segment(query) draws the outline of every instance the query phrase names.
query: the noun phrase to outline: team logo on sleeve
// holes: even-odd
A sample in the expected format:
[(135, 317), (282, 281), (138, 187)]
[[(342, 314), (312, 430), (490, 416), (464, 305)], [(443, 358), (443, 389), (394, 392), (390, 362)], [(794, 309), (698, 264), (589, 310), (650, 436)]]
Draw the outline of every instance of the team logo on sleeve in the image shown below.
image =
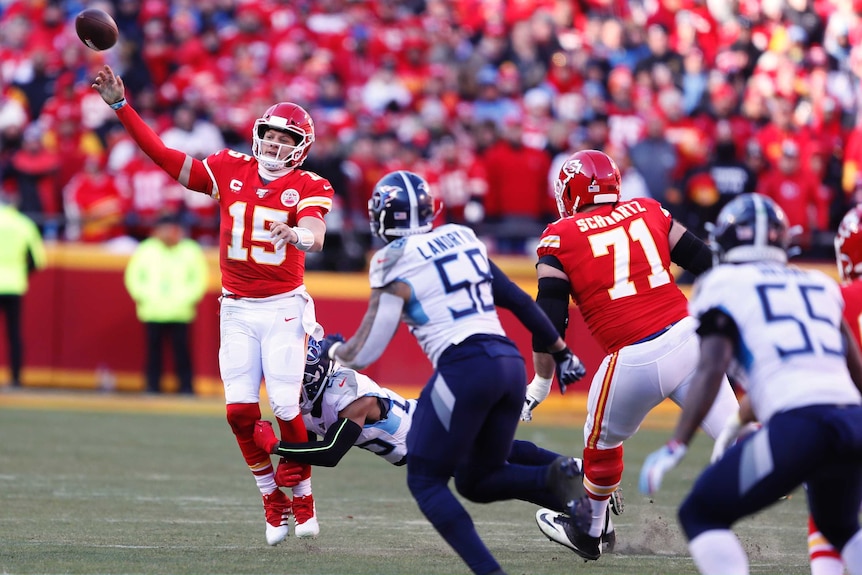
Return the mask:
[(283, 191), (281, 195), (281, 202), (284, 206), (289, 208), (294, 207), (298, 204), (300, 199), (299, 192), (295, 189), (288, 189)]

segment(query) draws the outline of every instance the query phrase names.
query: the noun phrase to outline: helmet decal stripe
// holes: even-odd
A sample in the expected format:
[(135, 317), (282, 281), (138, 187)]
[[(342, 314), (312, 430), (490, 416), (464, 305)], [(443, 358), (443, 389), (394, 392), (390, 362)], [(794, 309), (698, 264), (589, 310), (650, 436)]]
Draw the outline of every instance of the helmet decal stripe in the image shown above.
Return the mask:
[(399, 174), (404, 183), (404, 187), (408, 193), (410, 210), (409, 216), (411, 229), (419, 226), (418, 217), (418, 201), (416, 195), (416, 191), (412, 183), (404, 171), (400, 171)]
[(769, 228), (767, 208), (762, 199), (756, 195), (752, 196), (754, 204), (755, 215), (754, 240), (752, 245), (757, 246), (764, 246), (768, 245), (768, 232)]

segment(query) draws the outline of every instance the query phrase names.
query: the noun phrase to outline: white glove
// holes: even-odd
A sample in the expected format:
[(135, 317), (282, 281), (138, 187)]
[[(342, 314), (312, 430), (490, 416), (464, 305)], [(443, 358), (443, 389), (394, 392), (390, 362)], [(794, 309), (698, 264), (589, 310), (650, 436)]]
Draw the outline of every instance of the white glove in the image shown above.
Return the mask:
[(711, 464), (715, 462), (722, 457), (723, 453), (737, 440), (742, 424), (738, 411), (734, 411), (728, 419), (724, 426), (716, 438), (710, 459)]
[(532, 410), (549, 395), (553, 378), (545, 378), (535, 375), (533, 379), (527, 387), (527, 391), (521, 414), (521, 421), (531, 421), (532, 417)]
[(639, 488), (642, 493), (646, 495), (651, 495), (659, 490), (664, 474), (678, 464), (684, 456), (687, 450), (686, 445), (673, 440), (649, 455), (646, 459), (642, 468), (639, 480)]

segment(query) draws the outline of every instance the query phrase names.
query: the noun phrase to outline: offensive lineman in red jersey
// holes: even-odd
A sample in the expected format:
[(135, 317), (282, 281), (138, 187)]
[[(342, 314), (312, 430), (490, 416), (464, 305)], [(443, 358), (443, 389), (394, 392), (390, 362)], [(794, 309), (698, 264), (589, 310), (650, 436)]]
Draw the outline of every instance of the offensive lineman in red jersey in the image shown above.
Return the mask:
[(314, 140), (313, 120), (301, 106), (282, 102), (271, 107), (253, 124), (252, 156), (226, 149), (199, 160), (177, 150), (168, 148), (125, 100), (123, 81), (106, 65), (91, 84), (115, 113), (140, 148), (162, 169), (186, 188), (212, 196), (220, 205), (220, 264), (222, 279), (219, 364), (225, 391), (227, 418), (245, 460), (253, 474), (263, 498), (266, 520), (266, 541), (275, 546), (287, 536), (290, 512), (295, 516), (297, 537), (313, 537), (320, 533), (311, 492), (311, 467), (306, 465), (300, 483), (293, 488), (293, 502), (277, 486), (269, 454), (255, 445), (253, 438), (254, 423), (262, 417), (259, 405), (261, 378), (265, 378), (268, 396), (283, 440), (297, 442), (308, 440), (298, 405), (305, 367), (306, 337), (323, 338), (322, 328), (316, 323), (314, 305), (304, 286), (305, 252), (322, 250), (326, 228), (324, 217), (332, 207), (333, 190), (329, 182), (314, 173), (298, 169), (306, 157)]
[[(857, 343), (862, 347), (862, 335), (859, 328), (862, 323), (862, 251), (862, 206), (855, 206), (846, 213), (839, 226), (834, 241), (839, 278), (841, 282), (841, 290), (844, 306), (843, 315)], [(809, 515), (809, 524), (808, 547), (811, 575), (840, 575), (844, 573), (844, 566), (841, 555), (826, 539), (819, 531)]]
[[(538, 246), (538, 302), (563, 336), (568, 322), (569, 297), (575, 301), (590, 331), (607, 354), (593, 378), (588, 395), (588, 411), (584, 429), (584, 483), (592, 512), (588, 527), (569, 517), (541, 510), (536, 514), (539, 527), (548, 538), (574, 550), (581, 557), (591, 560), (599, 559), (610, 496), (620, 485), (623, 469), (623, 442), (634, 434), (649, 411), (667, 398), (682, 406), (690, 377), (694, 371), (700, 354), (696, 320), (688, 316), (686, 297), (678, 287), (669, 269), (672, 261), (697, 275), (712, 266), (712, 255), (708, 247), (669, 214), (657, 201), (645, 197), (620, 202), (621, 173), (612, 159), (599, 150), (576, 151), (562, 166), (554, 189), (561, 218), (546, 228)], [(714, 440), (738, 405), (730, 384), (726, 380), (702, 427)], [(533, 348), (536, 372), (546, 372), (551, 357)]]

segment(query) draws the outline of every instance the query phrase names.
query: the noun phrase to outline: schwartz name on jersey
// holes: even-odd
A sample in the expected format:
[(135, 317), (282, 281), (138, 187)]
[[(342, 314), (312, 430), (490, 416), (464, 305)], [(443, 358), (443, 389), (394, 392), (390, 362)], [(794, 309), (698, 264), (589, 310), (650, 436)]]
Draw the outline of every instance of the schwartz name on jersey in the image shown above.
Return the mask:
[(380, 421), (364, 425), (361, 433), (354, 445), (377, 454), (392, 464), (403, 465), (407, 454), (406, 437), (411, 425), (416, 403), (415, 399), (407, 400), (390, 389), (382, 388), (370, 378), (353, 370), (339, 366), (328, 378), (327, 387), (320, 402), (320, 411), (315, 410), (302, 416), (307, 429), (321, 436), (338, 420), (340, 412), (360, 397), (371, 396), (379, 398), (382, 404), (380, 409), (387, 414)]
[(775, 413), (809, 405), (830, 404), (861, 404), (862, 399), (847, 369), (841, 325), (844, 304), (840, 289), (834, 280), (820, 272), (771, 262), (744, 264), (725, 264), (711, 270), (698, 279), (689, 306), (692, 315), (699, 318), (712, 309), (717, 309), (731, 317), (740, 331), (735, 347), (734, 374), (748, 393), (752, 407), (759, 421), (766, 424)]
[(668, 237), (673, 218), (657, 201), (647, 198), (639, 198), (614, 204), (604, 204), (589, 212), (579, 212), (551, 223), (544, 231), (537, 249), (538, 257), (553, 256), (559, 261), (570, 280), (573, 298), (591, 332), (607, 354), (640, 340), (680, 320), (687, 315), (687, 302), (669, 270), (671, 261)]
[(505, 336), (495, 306), (491, 288), (492, 276), (485, 246), (470, 228), (455, 224), (446, 224), (424, 234), (396, 239), (378, 251), (371, 260), (369, 275), (371, 288), (381, 288), (396, 280), (406, 283), (413, 289), (413, 299), (405, 305), (402, 318), (436, 369), (439, 355), (451, 345), (458, 344), (474, 334), (494, 334)]

